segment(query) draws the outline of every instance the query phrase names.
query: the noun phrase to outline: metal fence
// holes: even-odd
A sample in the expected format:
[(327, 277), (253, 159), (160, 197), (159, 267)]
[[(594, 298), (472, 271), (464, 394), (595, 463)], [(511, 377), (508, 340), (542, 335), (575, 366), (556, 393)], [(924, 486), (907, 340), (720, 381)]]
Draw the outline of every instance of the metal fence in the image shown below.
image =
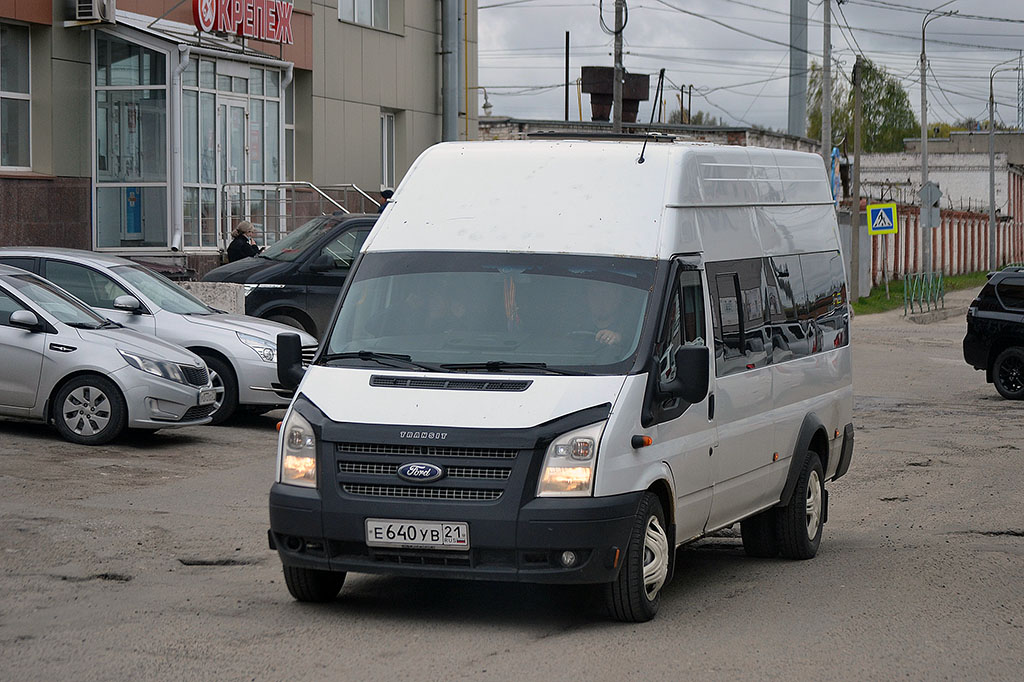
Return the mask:
[(940, 272), (931, 272), (927, 273), (909, 273), (904, 275), (904, 315), (934, 310), (944, 307), (944, 275)]

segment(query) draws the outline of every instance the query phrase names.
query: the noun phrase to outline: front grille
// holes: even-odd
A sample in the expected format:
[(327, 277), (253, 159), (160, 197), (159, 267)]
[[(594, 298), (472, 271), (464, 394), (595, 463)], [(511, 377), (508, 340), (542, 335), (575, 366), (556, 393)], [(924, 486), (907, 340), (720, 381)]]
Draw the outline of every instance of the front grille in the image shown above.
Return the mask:
[[(446, 468), (446, 478), (502, 480), (508, 479), (512, 470), (508, 468), (495, 468), (455, 466)], [(366, 475), (380, 475), (387, 476), (397, 474), (399, 464), (388, 464), (360, 462), (338, 461), (338, 473)]]
[(318, 350), (318, 345), (311, 345), (301, 347), (301, 362), (303, 367), (308, 367), (311, 363)]
[(480, 458), (495, 459), (513, 459), (517, 457), (518, 451), (513, 449), (460, 447), (404, 445), (365, 443), (338, 443), (336, 447), (339, 453), (354, 453), (372, 455), (389, 455)]
[(208, 371), (205, 365), (198, 367), (180, 364), (179, 367), (182, 372), (187, 383), (194, 386), (206, 386), (209, 381)]
[(181, 421), (190, 421), (204, 418), (210, 415), (214, 410), (216, 406), (211, 404), (212, 405), (194, 406), (187, 410), (181, 419)]
[(531, 380), (506, 381), (463, 379), (455, 379), (403, 377), (373, 375), (370, 379), (370, 385), (375, 387), (410, 388), (448, 390), (485, 391), (508, 392), (523, 392), (532, 384)]
[(499, 490), (474, 489), (436, 488), (417, 488), (398, 486), (343, 484), (342, 489), (347, 493), (360, 496), (417, 499), (426, 499), (460, 501), (492, 501), (500, 498), (503, 491)]

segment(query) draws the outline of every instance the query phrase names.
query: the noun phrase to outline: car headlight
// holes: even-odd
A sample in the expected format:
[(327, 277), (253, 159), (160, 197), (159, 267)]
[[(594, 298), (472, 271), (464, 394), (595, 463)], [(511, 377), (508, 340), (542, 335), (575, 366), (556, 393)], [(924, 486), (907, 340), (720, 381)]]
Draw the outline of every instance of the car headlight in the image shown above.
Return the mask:
[(272, 341), (254, 336), (236, 332), (238, 337), (241, 342), (255, 351), (264, 362), (276, 362), (276, 343)]
[(594, 473), (600, 441), (606, 422), (603, 421), (562, 435), (555, 439), (547, 449), (536, 494), (540, 497), (555, 496), (588, 496), (592, 494)]
[(317, 484), (316, 438), (311, 425), (303, 416), (293, 409), (289, 414), (280, 431), (279, 440), (279, 447), (281, 454), (280, 482), (286, 484), (314, 488)]
[(186, 379), (179, 366), (175, 363), (157, 360), (149, 358), (133, 353), (124, 350), (118, 349), (121, 355), (126, 361), (130, 365), (135, 368), (154, 375), (173, 381), (184, 384), (188, 384)]

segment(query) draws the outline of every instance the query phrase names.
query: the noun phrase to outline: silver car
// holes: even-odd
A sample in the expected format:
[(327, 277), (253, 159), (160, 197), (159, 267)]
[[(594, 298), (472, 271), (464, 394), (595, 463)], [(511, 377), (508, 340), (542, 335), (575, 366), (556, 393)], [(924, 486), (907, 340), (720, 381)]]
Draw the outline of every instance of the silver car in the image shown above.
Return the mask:
[(227, 314), (211, 308), (168, 279), (133, 261), (101, 253), (69, 249), (34, 247), (0, 248), (0, 263), (23, 268), (46, 278), (93, 307), (102, 315), (129, 328), (180, 345), (199, 355), (208, 366), (217, 397), (211, 423), (219, 424), (231, 417), (240, 406), (259, 412), (287, 406), (291, 396), (278, 382), (276, 367), (276, 339), (278, 333), (287, 332), (300, 334), (304, 360), (307, 365), (318, 348), (315, 338), (292, 327), (250, 316)]
[(209, 423), (216, 396), (203, 361), (198, 356), (175, 345), (128, 330), (104, 318), (78, 300), (46, 280), (17, 268), (0, 265), (0, 408), (0, 415), (53, 423), (64, 438), (75, 443), (93, 445), (109, 442), (127, 428), (156, 429)]

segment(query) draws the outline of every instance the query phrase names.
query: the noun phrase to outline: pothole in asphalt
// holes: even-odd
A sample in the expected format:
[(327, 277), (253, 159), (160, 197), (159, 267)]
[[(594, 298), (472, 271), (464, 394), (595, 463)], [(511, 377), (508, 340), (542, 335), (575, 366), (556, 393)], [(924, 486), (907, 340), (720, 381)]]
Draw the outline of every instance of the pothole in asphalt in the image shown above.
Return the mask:
[(930, 458), (925, 460), (907, 462), (907, 466), (918, 467), (928, 467), (932, 465), (932, 461)]
[(221, 558), (204, 558), (191, 557), (187, 558), (177, 558), (182, 565), (189, 566), (239, 566), (252, 565), (260, 562), (254, 559)]
[(983, 531), (968, 531), (968, 533), (992, 537), (1006, 536), (1011, 537), (1024, 537), (1024, 529), (1009, 529), (1007, 530)]
[(887, 497), (879, 498), (879, 501), (886, 502), (907, 502), (911, 501), (911, 497), (905, 495), (903, 496), (891, 497)]
[(100, 573), (87, 576), (58, 576), (61, 580), (69, 582), (86, 582), (96, 580), (118, 582), (128, 582), (132, 580), (133, 576), (125, 574), (115, 573)]

